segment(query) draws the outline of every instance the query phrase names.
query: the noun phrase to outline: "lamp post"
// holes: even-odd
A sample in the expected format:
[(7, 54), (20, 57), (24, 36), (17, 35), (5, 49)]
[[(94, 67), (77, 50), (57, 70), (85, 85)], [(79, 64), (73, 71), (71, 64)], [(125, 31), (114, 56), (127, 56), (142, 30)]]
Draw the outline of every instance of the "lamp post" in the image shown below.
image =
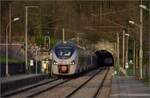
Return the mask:
[[(128, 62), (128, 40), (129, 34), (124, 31), (126, 30), (123, 30), (123, 37), (122, 46), (122, 50), (123, 54), (122, 55), (122, 67), (125, 69)], [(126, 41), (126, 52), (125, 49), (125, 39)], [(127, 41), (125, 38), (127, 35)]]
[(125, 60), (126, 64), (125, 62), (125, 68), (128, 68), (128, 47), (129, 35), (128, 33), (125, 33), (126, 38), (127, 36), (126, 41), (126, 51), (125, 56)]
[[(136, 42), (134, 38), (135, 37), (133, 37), (128, 34), (125, 35), (128, 36), (128, 41), (129, 39), (129, 38), (133, 40), (133, 62), (132, 63), (129, 61), (130, 64), (133, 64), (132, 69), (133, 67), (133, 75), (135, 75), (136, 62)], [(127, 47), (127, 49), (128, 49), (128, 48)], [(128, 59), (127, 58), (127, 60), (128, 60)]]
[(135, 49), (136, 45), (135, 40), (133, 38), (134, 43), (133, 41), (133, 75), (135, 75), (135, 71), (136, 61), (136, 47)]
[(120, 53), (119, 48), (120, 50), (120, 46), (119, 43), (120, 45), (119, 37), (119, 33), (117, 33), (117, 73), (119, 73), (120, 64), (120, 60), (119, 56), (120, 58)]
[(123, 30), (123, 36), (122, 47), (123, 51), (122, 49), (123, 54), (122, 57), (122, 67), (125, 68), (124, 60), (126, 59), (124, 59), (125, 55), (125, 30)]
[(36, 74), (38, 74), (38, 51), (41, 49), (37, 47), (35, 49), (36, 57), (35, 58), (36, 62), (34, 63), (36, 63), (35, 68), (36, 66), (35, 70), (36, 68)]
[(141, 7), (140, 10), (140, 24), (138, 24), (133, 21), (129, 21), (130, 24), (134, 24), (136, 26), (140, 29), (140, 39), (139, 37), (140, 41), (140, 42), (139, 46), (140, 44), (139, 52), (139, 58), (140, 72), (140, 76), (141, 80), (143, 77), (142, 72), (143, 74), (142, 70), (142, 66), (143, 62), (142, 63), (143, 59), (143, 21), (142, 16), (143, 18), (142, 12), (143, 14), (142, 9)]
[(142, 0), (141, 0), (141, 4), (139, 5), (140, 9), (140, 24), (137, 24), (133, 21), (129, 21), (129, 23), (133, 24), (138, 27), (139, 27), (140, 31), (140, 43), (139, 56), (140, 72), (140, 77), (142, 80), (143, 76), (142, 68), (143, 60), (143, 9), (150, 11), (150, 9), (149, 9), (144, 5), (142, 5)]
[(28, 38), (28, 8), (38, 8), (40, 6), (25, 6), (25, 66), (27, 71), (28, 69), (28, 53), (27, 55), (28, 48), (27, 50), (28, 47), (28, 40), (27, 42)]
[(19, 20), (18, 16), (17, 18), (12, 19), (14, 20), (9, 21), (6, 27), (6, 76), (9, 76), (8, 67), (8, 28), (11, 24), (11, 23)]
[(141, 22), (140, 27), (140, 54), (139, 52), (140, 58), (140, 77), (142, 80), (143, 77), (142, 68), (143, 64), (142, 66), (143, 62), (143, 54), (142, 41), (143, 25), (143, 9), (149, 11), (150, 13), (150, 9), (149, 9), (144, 5), (142, 5), (142, 0), (141, 0), (141, 4), (139, 5), (140, 9), (140, 24)]
[[(143, 61), (142, 63), (143, 59), (143, 47), (142, 49), (143, 45), (143, 10), (140, 6), (140, 48), (139, 53), (140, 51), (139, 56), (140, 60), (139, 58), (140, 70), (140, 78), (142, 79), (143, 78), (142, 74), (143, 72), (142, 71), (142, 67)], [(141, 0), (141, 4), (142, 4), (142, 0)]]
[(150, 9), (147, 8), (147, 6), (141, 4), (140, 6), (139, 4), (139, 7), (148, 11), (150, 11)]

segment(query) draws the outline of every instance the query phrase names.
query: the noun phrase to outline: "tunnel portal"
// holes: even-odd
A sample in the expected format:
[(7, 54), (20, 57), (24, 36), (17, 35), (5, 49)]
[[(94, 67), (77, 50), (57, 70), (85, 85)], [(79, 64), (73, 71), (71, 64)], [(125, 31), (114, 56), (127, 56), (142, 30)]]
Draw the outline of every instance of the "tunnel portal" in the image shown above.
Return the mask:
[(106, 50), (99, 50), (95, 52), (95, 53), (97, 57), (97, 61), (98, 65), (103, 66), (114, 66), (114, 59), (112, 54)]

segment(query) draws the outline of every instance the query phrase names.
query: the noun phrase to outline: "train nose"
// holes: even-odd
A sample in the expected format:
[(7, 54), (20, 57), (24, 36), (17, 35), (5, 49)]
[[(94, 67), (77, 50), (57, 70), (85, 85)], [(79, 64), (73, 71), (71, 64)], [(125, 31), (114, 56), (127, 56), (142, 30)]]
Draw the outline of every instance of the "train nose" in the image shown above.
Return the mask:
[(69, 71), (69, 66), (65, 65), (59, 65), (59, 73), (68, 73)]
[(67, 70), (67, 66), (62, 66), (61, 68), (62, 72), (66, 72)]

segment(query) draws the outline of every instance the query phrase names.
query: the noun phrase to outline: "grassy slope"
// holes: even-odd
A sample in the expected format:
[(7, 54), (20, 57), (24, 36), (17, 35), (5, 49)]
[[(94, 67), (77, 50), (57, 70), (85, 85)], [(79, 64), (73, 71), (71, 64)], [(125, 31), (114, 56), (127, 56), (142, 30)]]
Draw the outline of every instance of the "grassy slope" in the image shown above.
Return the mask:
[[(17, 59), (12, 57), (8, 57), (8, 62), (11, 63), (19, 63), (24, 61), (18, 60)], [(6, 61), (6, 56), (1, 54), (0, 55), (0, 63), (5, 63)]]

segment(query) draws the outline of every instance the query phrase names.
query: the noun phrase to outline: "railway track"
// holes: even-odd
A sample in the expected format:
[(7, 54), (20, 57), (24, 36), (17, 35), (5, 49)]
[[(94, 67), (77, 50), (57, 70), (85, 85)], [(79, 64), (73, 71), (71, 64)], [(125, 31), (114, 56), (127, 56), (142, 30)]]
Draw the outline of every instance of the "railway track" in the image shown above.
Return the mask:
[[(109, 73), (109, 68), (103, 68), (95, 70), (94, 70), (77, 78), (69, 79), (56, 79), (50, 80), (46, 82), (44, 82), (38, 85), (37, 84), (27, 89), (21, 91), (13, 95), (9, 96), (5, 96), (5, 97), (14, 98), (30, 97), (37, 98), (42, 98), (40, 97), (49, 98), (83, 98), (98, 98), (98, 96), (99, 96), (104, 83), (108, 73)], [(91, 90), (91, 91), (87, 93), (91, 95), (89, 96), (87, 96), (86, 93), (84, 94), (83, 90), (86, 91)], [(100, 80), (101, 81), (99, 81), (96, 80)], [(96, 82), (94, 81), (98, 81), (97, 82)]]
[(99, 86), (93, 97), (93, 98), (97, 98), (99, 96), (100, 92), (101, 91), (104, 84), (104, 80), (105, 81), (109, 71), (109, 68), (107, 68), (107, 70), (102, 80), (102, 81)]
[(69, 81), (71, 80), (67, 79), (63, 80), (61, 79), (56, 79), (54, 80), (50, 82), (49, 82), (36, 86), (33, 87), (28, 89), (28, 90), (23, 91), (20, 93), (18, 93), (12, 96), (9, 97), (11, 98), (19, 98), (32, 97), (36, 96), (42, 93), (47, 91), (48, 90), (52, 89), (60, 85)]
[(21, 93), (34, 88), (47, 84), (55, 81), (59, 79), (47, 79), (45, 80), (44, 80), (38, 83), (27, 86), (21, 88), (11, 91), (8, 92), (3, 94), (2, 97), (7, 97), (15, 95), (19, 93)]
[(72, 92), (66, 96), (66, 98), (70, 98), (72, 96), (78, 91), (91, 80), (100, 72), (103, 70), (100, 70), (98, 71), (88, 79), (83, 83), (80, 85), (74, 90)]
[(34, 93), (27, 96), (28, 97), (33, 97), (38, 95), (49, 90), (53, 89), (53, 88), (63, 84), (71, 80), (68, 79), (63, 81), (62, 81), (53, 85), (54, 86), (51, 86), (45, 89), (40, 90)]
[[(56, 83), (56, 84), (45, 89), (36, 92), (27, 96), (27, 97), (35, 97), (38, 96), (39, 94), (46, 92), (46, 91), (52, 90), (54, 88), (58, 87), (59, 86), (63, 84), (64, 84), (74, 79), (66, 79), (63, 81), (59, 83)], [(96, 74), (100, 71), (96, 72)], [(92, 78), (90, 78), (90, 81)], [(100, 70), (101, 71), (101, 70)], [(94, 74), (95, 75), (95, 74)]]
[[(107, 78), (107, 74), (111, 74), (112, 73), (108, 73), (109, 71), (109, 67), (108, 69), (106, 68), (107, 69), (102, 68), (104, 69), (95, 70), (76, 79), (74, 79), (71, 81), (61, 85), (57, 87), (52, 89), (52, 90), (45, 92), (44, 92), (41, 94), (33, 97), (36, 98), (42, 98), (40, 97), (49, 98), (94, 98), (96, 95), (96, 98), (99, 98), (100, 93), (101, 95), (101, 89), (106, 85), (102, 85), (105, 84), (105, 79)], [(105, 97), (103, 98), (107, 98), (109, 97)], [(101, 81), (96, 81), (99, 80)], [(110, 76), (112, 75), (108, 75)]]
[[(83, 93), (81, 92), (80, 91), (82, 88), (84, 88), (85, 85), (86, 85), (93, 79), (97, 76), (97, 74), (99, 74), (102, 70), (99, 71), (96, 73), (86, 81), (80, 85), (79, 87), (76, 88), (75, 90), (74, 90), (66, 96), (65, 96), (65, 98), (77, 98), (77, 97), (80, 98), (80, 97), (84, 97), (80, 95), (83, 95)], [(101, 83), (99, 85), (96, 91), (95, 92), (92, 96), (94, 97), (91, 97), (91, 98), (98, 98), (99, 95), (102, 88), (105, 80), (108, 74), (109, 71), (109, 68), (106, 68), (106, 70), (104, 71), (104, 74), (103, 77), (102, 77), (103, 79), (102, 79)], [(85, 97), (88, 98), (88, 96)], [(78, 94), (76, 95), (76, 94)], [(79, 94), (80, 93), (80, 94)], [(81, 93), (82, 93), (82, 94)], [(86, 93), (85, 93), (86, 94)], [(84, 96), (85, 96), (85, 95)]]

